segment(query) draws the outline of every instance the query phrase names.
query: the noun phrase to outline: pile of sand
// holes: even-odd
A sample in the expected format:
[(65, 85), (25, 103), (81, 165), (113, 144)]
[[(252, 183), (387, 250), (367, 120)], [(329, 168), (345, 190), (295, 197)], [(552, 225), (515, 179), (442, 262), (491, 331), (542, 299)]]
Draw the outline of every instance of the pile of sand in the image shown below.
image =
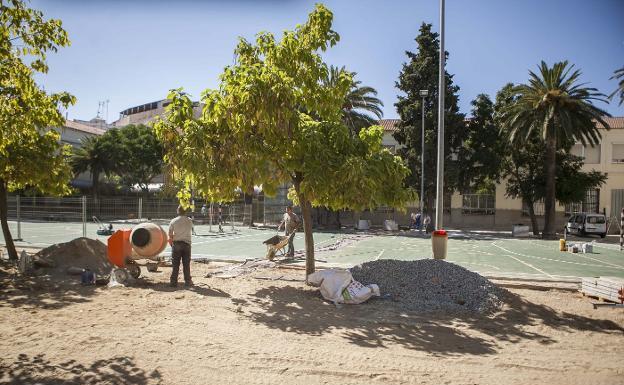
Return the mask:
[(109, 274), (113, 266), (109, 262), (107, 256), (107, 247), (100, 241), (82, 237), (65, 243), (55, 244), (44, 249), (35, 254), (33, 259), (38, 266), (48, 266), (62, 272), (66, 272), (69, 267), (88, 269), (99, 275), (104, 275)]

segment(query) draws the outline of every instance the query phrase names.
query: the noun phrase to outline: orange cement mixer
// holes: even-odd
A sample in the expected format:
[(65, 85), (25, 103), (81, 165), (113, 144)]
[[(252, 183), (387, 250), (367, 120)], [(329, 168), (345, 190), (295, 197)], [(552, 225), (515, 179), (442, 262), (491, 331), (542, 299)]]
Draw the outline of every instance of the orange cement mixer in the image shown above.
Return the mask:
[[(135, 278), (139, 278), (141, 271), (140, 266), (146, 266), (149, 271), (156, 271), (157, 267), (164, 261), (160, 254), (166, 247), (168, 239), (166, 232), (157, 224), (147, 222), (138, 225), (131, 229), (126, 229), (118, 230), (108, 238), (107, 247), (107, 253), (109, 261), (114, 265), (120, 268), (127, 270), (130, 275)], [(150, 262), (143, 264), (139, 262), (142, 260), (149, 260)]]

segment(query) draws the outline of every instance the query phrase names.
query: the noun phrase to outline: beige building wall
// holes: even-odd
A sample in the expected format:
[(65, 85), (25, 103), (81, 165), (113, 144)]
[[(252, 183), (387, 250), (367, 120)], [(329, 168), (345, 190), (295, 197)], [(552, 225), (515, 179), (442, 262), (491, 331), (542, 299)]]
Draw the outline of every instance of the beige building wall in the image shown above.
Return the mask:
[[(606, 118), (611, 128), (609, 131), (601, 129), (602, 140), (598, 146), (585, 148), (579, 143), (572, 148), (571, 153), (585, 158), (584, 171), (596, 170), (607, 174), (608, 178), (605, 184), (600, 187), (599, 206), (601, 211), (605, 210), (608, 216), (618, 216), (622, 207), (612, 200), (613, 194), (624, 194), (624, 117)], [(495, 213), (491, 215), (477, 214), (465, 214), (463, 208), (463, 196), (456, 191), (451, 198), (451, 215), (445, 215), (445, 224), (450, 227), (455, 226), (460, 227), (483, 228), (510, 229), (513, 224), (519, 223), (530, 224), (530, 218), (522, 213), (523, 206), (521, 199), (514, 199), (506, 197), (506, 184), (504, 180), (496, 187), (495, 196)], [(398, 147), (400, 146), (392, 136), (397, 119), (386, 119), (379, 122), (385, 130), (383, 145)], [(557, 228), (563, 227), (567, 219), (564, 205), (556, 204), (556, 224)], [(538, 216), (538, 225), (543, 227), (543, 216)]]

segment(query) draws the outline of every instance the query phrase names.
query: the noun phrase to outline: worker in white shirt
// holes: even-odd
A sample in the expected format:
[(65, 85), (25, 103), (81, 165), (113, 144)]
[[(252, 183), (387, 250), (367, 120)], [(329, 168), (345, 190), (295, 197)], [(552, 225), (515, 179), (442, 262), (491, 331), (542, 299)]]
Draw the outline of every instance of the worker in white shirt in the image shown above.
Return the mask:
[(172, 287), (177, 287), (180, 263), (182, 261), (185, 286), (192, 286), (193, 284), (190, 272), (191, 248), (191, 236), (193, 224), (191, 219), (185, 215), (185, 211), (182, 206), (178, 206), (177, 210), (178, 216), (171, 221), (169, 225), (169, 242), (172, 247), (172, 262), (173, 268), (170, 283)]

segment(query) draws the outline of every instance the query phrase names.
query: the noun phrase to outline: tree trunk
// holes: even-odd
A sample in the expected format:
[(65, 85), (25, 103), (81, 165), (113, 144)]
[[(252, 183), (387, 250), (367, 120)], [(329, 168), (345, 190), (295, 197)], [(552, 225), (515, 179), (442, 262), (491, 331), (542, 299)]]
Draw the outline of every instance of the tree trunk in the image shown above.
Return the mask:
[(545, 211), (544, 215), (545, 219), (544, 228), (541, 236), (546, 239), (550, 239), (554, 238), (555, 234), (555, 192), (556, 164), (556, 138), (551, 136), (546, 139), (546, 149), (544, 163), (546, 174), (545, 197)]
[(7, 201), (8, 197), (6, 185), (5, 181), (0, 179), (0, 220), (7, 251), (9, 255), (9, 260), (17, 260), (18, 258), (17, 254), (11, 233), (8, 224), (8, 206)]
[(341, 214), (341, 210), (336, 210), (336, 221), (337, 229), (340, 230), (341, 230), (342, 227), (341, 222), (340, 216)]
[(96, 202), (98, 197), (99, 181), (99, 172), (97, 171), (93, 171), (91, 172), (92, 176), (92, 189), (94, 199)]
[(533, 234), (536, 236), (539, 236), (539, 228), (536, 215), (535, 214), (534, 208), (534, 204), (535, 203), (526, 201), (528, 208), (530, 219), (531, 221)]
[(307, 280), (307, 276), (315, 272), (314, 249), (314, 245), (312, 225), (312, 208), (310, 203), (300, 189), (300, 181), (294, 181), (294, 187), (302, 209), (305, 245), (306, 261), (306, 282)]

